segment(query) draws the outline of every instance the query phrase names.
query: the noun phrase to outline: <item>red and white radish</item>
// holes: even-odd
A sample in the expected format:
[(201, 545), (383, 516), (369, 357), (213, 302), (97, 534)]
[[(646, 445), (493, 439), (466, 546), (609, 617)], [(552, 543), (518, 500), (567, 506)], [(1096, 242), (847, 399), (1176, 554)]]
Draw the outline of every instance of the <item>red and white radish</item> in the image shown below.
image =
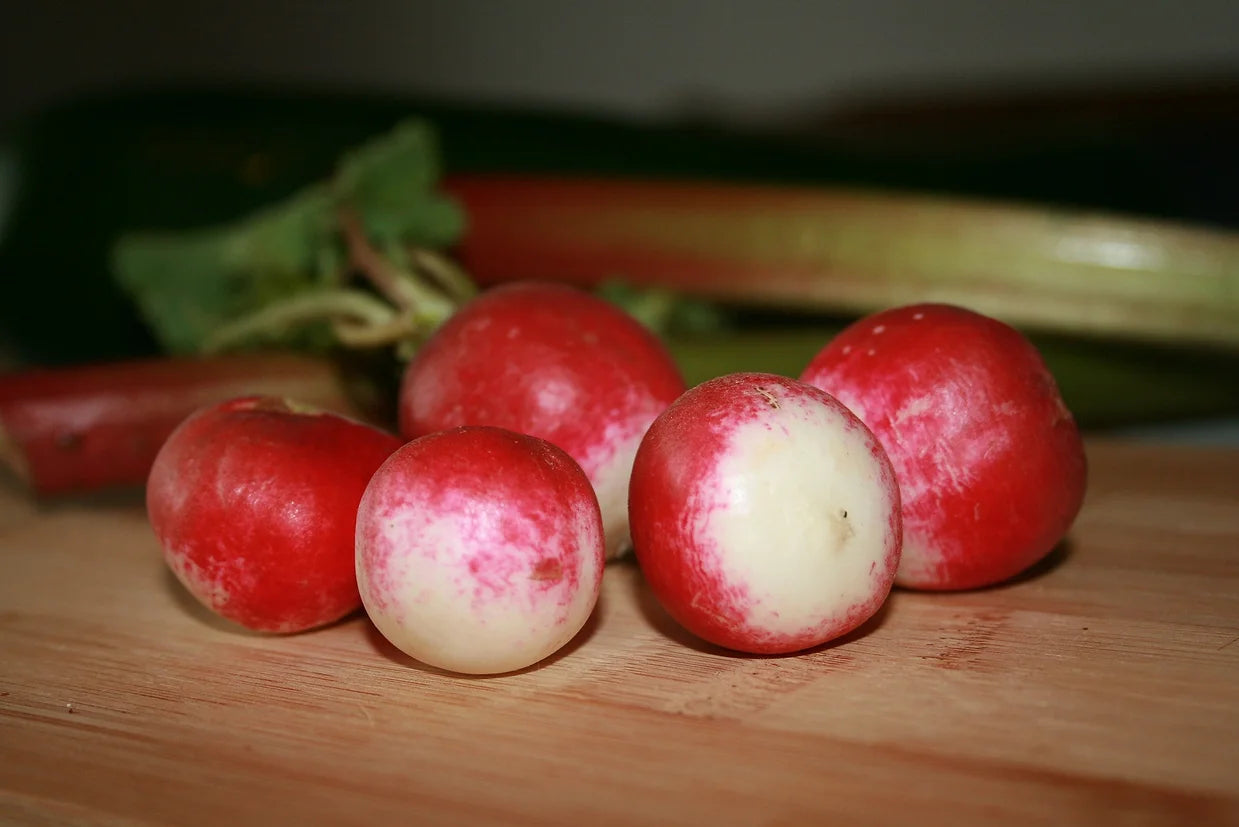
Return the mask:
[(404, 445), (374, 474), (358, 509), (356, 535), (356, 571), (363, 602), (374, 625), (393, 645), (419, 661), (449, 671), (477, 674), (509, 672), (535, 664), (561, 648), (582, 628), (597, 603), (604, 564), (603, 530), (599, 507), (588, 478), (566, 452), (543, 440), (493, 427), (464, 427), (420, 437)]
[(998, 320), (955, 306), (919, 303), (878, 313), (854, 323), (826, 345), (800, 377), (837, 397), (867, 423), (885, 447), (899, 478), (903, 503), (904, 549), (896, 583), (911, 588), (933, 590), (967, 589), (995, 584), (1019, 574), (1046, 556), (1067, 532), (1082, 504), (1086, 481), (1086, 459), (1079, 431), (1038, 351), (1021, 333)]
[(168, 565), (193, 596), (215, 613), (252, 630), (283, 633), (302, 631), (334, 622), (361, 607), (353, 565), (353, 536), (358, 503), (373, 472), (402, 444), (398, 438), (370, 426), (273, 397), (243, 397), (216, 404), (193, 413), (172, 432), (156, 456), (147, 480), (147, 514)]
[(789, 653), (819, 645), (853, 630), (875, 614), (888, 596), (900, 556), (900, 508), (894, 472), (878, 441), (856, 417), (829, 394), (794, 380), (769, 374), (741, 373), (712, 379), (686, 392), (652, 424), (635, 459), (630, 492), (630, 515), (636, 557), (652, 591), (673, 618), (699, 637), (722, 646), (750, 653)]
[(608, 558), (617, 556), (628, 546), (627, 491), (633, 457), (649, 424), (685, 389), (683, 379), (663, 343), (631, 317), (605, 300), (571, 287), (539, 283), (518, 283), (487, 290), (457, 311), (413, 357), (404, 375), (400, 400), (400, 428), (407, 439), (463, 425), (489, 425), (535, 436), (561, 447), (579, 463), (594, 486), (604, 518)]

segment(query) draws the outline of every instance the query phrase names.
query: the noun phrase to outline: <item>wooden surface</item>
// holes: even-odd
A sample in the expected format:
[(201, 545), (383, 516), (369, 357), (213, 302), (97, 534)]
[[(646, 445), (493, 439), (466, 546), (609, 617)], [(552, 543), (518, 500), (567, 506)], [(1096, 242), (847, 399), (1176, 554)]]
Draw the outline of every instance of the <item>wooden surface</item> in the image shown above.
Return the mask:
[(853, 824), (1239, 824), (1239, 452), (1092, 443), (1088, 503), (1065, 549), (1032, 575), (1005, 587), (951, 596), (895, 592), (878, 620), (836, 645), (792, 658), (736, 657), (698, 644), (677, 630), (646, 593), (632, 564), (611, 567), (596, 619), (566, 651), (537, 669), (496, 679), (457, 678), (424, 669), (389, 647), (360, 616), (328, 629), (289, 638), (257, 637), (223, 627), (199, 610), (164, 570), (135, 495), (37, 506), (6, 481), (0, 490), (0, 824), (251, 823), (739, 824), (754, 825)]

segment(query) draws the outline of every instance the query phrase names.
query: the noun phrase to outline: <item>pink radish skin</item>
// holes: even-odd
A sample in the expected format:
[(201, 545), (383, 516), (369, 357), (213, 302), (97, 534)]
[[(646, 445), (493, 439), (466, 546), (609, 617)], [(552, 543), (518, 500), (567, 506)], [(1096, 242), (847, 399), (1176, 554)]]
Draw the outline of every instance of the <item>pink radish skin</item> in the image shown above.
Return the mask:
[(785, 654), (820, 645), (852, 631), (876, 613), (889, 594), (900, 555), (900, 505), (894, 473), (877, 440), (851, 412), (825, 392), (789, 378), (765, 374), (745, 373), (715, 378), (688, 391), (653, 423), (635, 459), (630, 492), (630, 514), (636, 557), (652, 591), (673, 618), (700, 638), (730, 649), (756, 654)]
[(988, 586), (1008, 580), (1043, 559), (1065, 535), (1082, 505), (1086, 483), (1086, 459), (1079, 431), (1039, 353), (1025, 337), (1004, 323), (966, 309), (945, 305), (923, 304), (892, 309), (856, 322), (833, 339), (809, 364), (801, 378), (835, 395), (867, 423), (885, 447), (899, 478), (903, 503), (904, 549), (896, 583), (912, 589), (955, 590)]
[(411, 360), (403, 379), (400, 401), (400, 430), (408, 439), (464, 425), (495, 426), (544, 439), (562, 448), (580, 464), (595, 488), (604, 521), (608, 559), (618, 556), (628, 547), (627, 490), (634, 454), (648, 426), (684, 389), (684, 382), (670, 354), (659, 340), (628, 315), (602, 299), (568, 286), (519, 282), (487, 290), (455, 313)]
[(543, 660), (571, 640), (585, 623), (597, 603), (604, 564), (603, 532), (599, 506), (587, 476), (564, 451), (542, 440), (492, 427), (464, 427), (421, 437), (402, 446), (374, 475), (359, 505), (356, 532), (356, 574), (364, 606), (376, 627), (394, 646), (421, 662), (450, 672), (492, 674), (522, 669)]
[(179, 424), (156, 455), (147, 481), (146, 500), (149, 519), (168, 566), (195, 598), (214, 613), (254, 631), (286, 633), (305, 631), (340, 619), (361, 607), (353, 566), (353, 534), (358, 504), (373, 472), (402, 444), (395, 436), (344, 417), (273, 397), (242, 397), (203, 408)]

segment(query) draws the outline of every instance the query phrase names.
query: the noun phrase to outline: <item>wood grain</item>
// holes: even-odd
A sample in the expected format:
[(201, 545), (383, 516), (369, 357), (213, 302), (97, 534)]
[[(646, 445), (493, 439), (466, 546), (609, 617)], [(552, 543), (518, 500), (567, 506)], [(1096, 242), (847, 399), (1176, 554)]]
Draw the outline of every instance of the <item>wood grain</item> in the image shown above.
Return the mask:
[(164, 570), (136, 494), (37, 505), (7, 481), (0, 488), (0, 822), (27, 824), (411, 823), (578, 824), (1239, 824), (1239, 452), (1092, 442), (1089, 500), (1067, 544), (1038, 570), (1004, 587), (956, 595), (894, 594), (876, 620), (838, 644), (790, 658), (734, 656), (692, 640), (662, 613), (631, 564), (612, 565), (595, 619), (565, 651), (537, 668), (498, 678), (458, 678), (421, 667), (386, 644), (364, 617), (287, 639), (252, 635), (226, 626), (201, 611)]

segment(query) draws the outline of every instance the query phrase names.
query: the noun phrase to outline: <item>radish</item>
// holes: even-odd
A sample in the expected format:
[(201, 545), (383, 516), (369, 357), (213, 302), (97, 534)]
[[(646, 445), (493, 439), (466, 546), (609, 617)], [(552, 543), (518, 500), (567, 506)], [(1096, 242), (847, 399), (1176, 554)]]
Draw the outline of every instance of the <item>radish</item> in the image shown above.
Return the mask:
[(999, 583), (1024, 571), (1047, 555), (1066, 533), (1082, 505), (1086, 481), (1086, 459), (1079, 431), (1039, 353), (1023, 335), (1004, 323), (969, 310), (947, 305), (915, 304), (875, 314), (850, 325), (817, 354), (800, 377), (836, 396), (865, 421), (886, 448), (901, 486), (905, 546), (896, 583), (909, 588), (933, 590), (969, 589)]
[(660, 341), (625, 312), (602, 299), (568, 286), (519, 282), (486, 291), (458, 310), (415, 355), (405, 371), (400, 394), (400, 429), (407, 439), (463, 425), (495, 426), (545, 439), (563, 449), (580, 464), (595, 488), (604, 521), (608, 558), (616, 557), (628, 547), (627, 490), (633, 457), (649, 424), (685, 389), (675, 362)]
[(462, 427), (414, 439), (391, 456), (372, 478), (358, 508), (356, 534), (356, 572), (362, 599), (371, 620), (388, 641), (418, 661), (449, 671), (474, 674), (509, 672), (535, 664), (561, 648), (582, 628), (597, 603), (604, 564), (603, 530), (599, 507), (588, 478), (566, 452), (543, 440), (493, 427)]
[(798, 651), (830, 641), (858, 627), (878, 610), (888, 596), (900, 556), (899, 496), (893, 470), (879, 443), (860, 420), (827, 393), (792, 379), (768, 374), (738, 373), (710, 380), (686, 392), (652, 424), (638, 452), (631, 480), (630, 515), (636, 557), (650, 588), (671, 616), (699, 638), (747, 653), (781, 654)]
[(365, 424), (274, 397), (239, 397), (198, 410), (177, 426), (156, 455), (148, 477), (146, 497), (148, 516), (168, 566), (194, 597), (213, 612), (251, 630), (281, 633), (297, 632), (332, 623), (361, 607), (353, 566), (353, 535), (357, 506), (373, 471), (402, 444), (398, 438)]

